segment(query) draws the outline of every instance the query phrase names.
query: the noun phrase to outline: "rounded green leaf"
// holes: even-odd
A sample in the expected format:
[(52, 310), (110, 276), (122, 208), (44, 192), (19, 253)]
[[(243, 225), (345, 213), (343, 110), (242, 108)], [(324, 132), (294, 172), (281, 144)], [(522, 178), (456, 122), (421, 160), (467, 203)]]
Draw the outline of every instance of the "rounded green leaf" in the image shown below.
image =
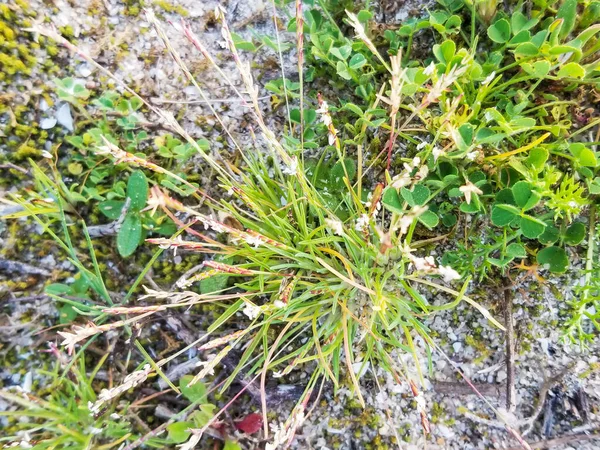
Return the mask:
[(538, 54), (539, 50), (537, 46), (530, 42), (526, 42), (528, 43), (524, 43), (520, 44), (515, 48), (514, 53), (516, 57), (521, 57), (534, 56)]
[(522, 232), (524, 236), (530, 239), (534, 239), (541, 235), (544, 231), (546, 227), (545, 223), (533, 217), (527, 215), (523, 215), (521, 219), (520, 226)]
[(525, 248), (522, 244), (516, 243), (511, 243), (513, 244), (508, 245), (506, 249), (506, 255), (512, 258), (525, 258), (527, 255)]
[(179, 387), (184, 397), (191, 402), (195, 402), (200, 401), (206, 397), (206, 389), (205, 384), (199, 381), (190, 386), (189, 383), (193, 380), (194, 376), (192, 375), (186, 375), (181, 377), (179, 381)]
[(575, 157), (579, 166), (588, 167), (596, 167), (598, 163), (595, 153), (591, 150), (581, 143), (574, 143), (569, 146), (569, 150)]
[(559, 240), (560, 236), (560, 232), (558, 228), (553, 225), (547, 224), (545, 229), (543, 233), (537, 238), (539, 242), (546, 245), (554, 243)]
[(398, 214), (404, 214), (403, 206), (403, 202), (395, 189), (391, 187), (387, 187), (384, 191), (382, 198), (382, 202), (385, 208), (389, 210), (390, 212)]
[(176, 422), (167, 426), (168, 438), (174, 443), (178, 444), (187, 441), (191, 433), (189, 430), (190, 428), (194, 428), (194, 424), (190, 422)]
[(435, 44), (433, 48), (433, 52), (437, 59), (442, 63), (447, 64), (451, 61), (455, 54), (456, 48), (455, 43), (451, 40), (446, 40), (441, 44)]
[(134, 211), (129, 211), (122, 224), (117, 236), (117, 248), (120, 255), (124, 257), (127, 257), (133, 254), (140, 242), (142, 234), (142, 226), (141, 219), (138, 212)]
[(343, 160), (343, 165), (341, 161), (336, 162), (336, 163), (331, 170), (330, 180), (332, 187), (337, 188), (342, 188), (346, 185), (343, 180), (347, 174), (350, 182), (352, 182), (356, 175), (356, 163), (351, 159), (348, 158)]
[(419, 206), (424, 205), (427, 201), (430, 195), (430, 191), (426, 186), (422, 185), (415, 185), (412, 190), (410, 190), (404, 187), (401, 190), (401, 194), (405, 201), (411, 206)]
[(585, 75), (585, 69), (580, 65), (574, 62), (570, 62), (562, 66), (559, 70), (557, 74), (559, 78), (565, 77), (578, 78), (582, 79)]
[(535, 168), (537, 172), (541, 171), (544, 167), (549, 155), (548, 151), (545, 148), (537, 147), (530, 150), (529, 155), (525, 161), (528, 164)]
[(550, 72), (551, 66), (549, 62), (545, 60), (541, 60), (533, 63), (527, 63), (525, 62), (520, 64), (521, 68), (530, 75), (532, 75), (541, 78), (545, 76)]
[(531, 188), (528, 182), (524, 181), (520, 181), (513, 185), (512, 190), (515, 201), (517, 205), (522, 208), (528, 201), (532, 193)]
[(547, 247), (539, 251), (536, 258), (538, 263), (545, 268), (554, 273), (565, 273), (569, 263), (567, 254), (565, 250), (559, 247), (551, 246), (552, 247)]
[(423, 224), (423, 225), (429, 229), (432, 229), (436, 227), (439, 223), (439, 217), (434, 212), (430, 211), (426, 211), (418, 217), (418, 221)]
[(356, 70), (364, 66), (367, 62), (366, 58), (362, 55), (362, 54), (358, 53), (354, 55), (353, 55), (349, 62), (349, 67), (354, 70)]
[(127, 197), (131, 199), (130, 208), (132, 210), (139, 211), (145, 207), (148, 195), (148, 183), (145, 174), (140, 170), (136, 170), (129, 177), (127, 185)]
[(575, 222), (569, 226), (566, 231), (564, 235), (564, 243), (568, 245), (577, 245), (582, 242), (585, 237), (586, 232), (586, 228), (584, 224), (580, 222)]
[(450, 213), (442, 216), (442, 224), (447, 227), (453, 227), (457, 222), (457, 218), (455, 214)]
[(124, 203), (123, 201), (112, 200), (108, 200), (102, 202), (98, 204), (98, 207), (103, 214), (108, 218), (112, 220), (118, 219), (121, 213)]
[(540, 198), (539, 194), (532, 190), (530, 184), (525, 181), (519, 181), (513, 185), (512, 190), (513, 194), (516, 204), (524, 210), (528, 210), (532, 208), (539, 202)]
[(497, 204), (493, 206), (491, 216), (491, 221), (494, 225), (499, 226), (505, 226), (510, 224), (520, 211), (516, 208), (514, 206), (501, 204)]
[(497, 43), (506, 43), (510, 38), (511, 34), (511, 30), (510, 23), (505, 19), (500, 19), (490, 26), (487, 31), (489, 38), (493, 41)]

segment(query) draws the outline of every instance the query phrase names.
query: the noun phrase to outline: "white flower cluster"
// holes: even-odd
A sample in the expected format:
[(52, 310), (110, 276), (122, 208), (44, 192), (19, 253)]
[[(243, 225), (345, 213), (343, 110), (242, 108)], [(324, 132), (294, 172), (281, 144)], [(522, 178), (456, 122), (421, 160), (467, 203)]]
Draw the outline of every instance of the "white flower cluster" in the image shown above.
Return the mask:
[(255, 305), (251, 302), (247, 302), (242, 312), (251, 320), (253, 320), (260, 315), (262, 311), (260, 307)]
[(409, 252), (405, 252), (414, 267), (416, 271), (422, 272), (428, 274), (440, 275), (445, 282), (450, 282), (461, 278), (459, 273), (449, 266), (445, 266), (443, 265), (437, 266), (433, 256), (419, 257), (413, 255)]
[[(408, 186), (413, 183), (413, 177), (415, 181), (424, 179), (428, 174), (428, 168), (425, 164), (421, 166), (421, 160), (419, 157), (415, 157), (410, 163), (404, 163), (404, 170), (399, 174), (394, 177), (390, 185), (394, 188), (397, 189)], [(418, 171), (415, 173), (414, 177), (412, 176), (413, 170), (418, 167), (419, 167)]]
[(301, 426), (305, 419), (304, 410), (304, 406), (300, 405), (295, 408), (290, 417), (284, 424), (277, 424), (271, 423), (270, 426), (274, 434), (272, 443), (267, 443), (264, 450), (274, 450), (281, 446), (286, 446), (293, 437), (297, 428)]
[(325, 222), (326, 226), (337, 235), (342, 236), (344, 233), (343, 225), (341, 221), (336, 219), (325, 218)]
[(298, 171), (298, 158), (295, 156), (291, 158), (290, 164), (282, 169), (282, 172), (287, 175), (293, 176), (297, 175)]
[(355, 230), (361, 232), (365, 230), (368, 227), (369, 223), (369, 217), (367, 214), (363, 214), (356, 220), (355, 229)]

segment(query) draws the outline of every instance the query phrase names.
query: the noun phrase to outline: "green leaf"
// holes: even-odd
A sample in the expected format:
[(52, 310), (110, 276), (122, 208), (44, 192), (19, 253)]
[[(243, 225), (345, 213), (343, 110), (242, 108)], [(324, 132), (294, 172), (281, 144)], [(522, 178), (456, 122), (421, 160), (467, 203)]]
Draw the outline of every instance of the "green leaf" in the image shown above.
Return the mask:
[(538, 54), (539, 50), (537, 46), (530, 42), (526, 43), (524, 43), (520, 44), (515, 48), (514, 53), (516, 57), (523, 57), (534, 56)]
[(108, 200), (99, 203), (98, 207), (100, 210), (108, 219), (115, 220), (119, 218), (124, 205), (124, 201), (112, 200)]
[(518, 33), (511, 39), (510, 40), (508, 44), (510, 46), (516, 46), (523, 43), (528, 42), (530, 41), (531, 37), (531, 35), (529, 31), (523, 30)]
[(223, 450), (241, 450), (241, 448), (239, 444), (233, 441), (229, 440), (227, 440), (224, 445)]
[(511, 30), (510, 23), (505, 19), (500, 19), (493, 24), (488, 28), (487, 33), (490, 39), (495, 42), (502, 44), (507, 42), (510, 38), (511, 34)]
[(181, 443), (186, 442), (191, 434), (191, 432), (186, 430), (194, 428), (194, 424), (191, 422), (176, 422), (167, 426), (168, 435), (168, 439), (177, 444)]
[(331, 186), (335, 188), (342, 188), (346, 185), (343, 180), (347, 172), (350, 183), (352, 182), (356, 175), (356, 164), (354, 160), (349, 158), (347, 158), (342, 161), (338, 161), (331, 170), (330, 178)]
[(537, 238), (540, 243), (547, 245), (554, 243), (559, 240), (560, 236), (560, 232), (558, 228), (551, 224), (546, 224), (546, 228), (542, 234)]
[(349, 68), (345, 62), (339, 61), (338, 60), (336, 67), (336, 71), (339, 76), (347, 80), (351, 80), (352, 76), (349, 71)]
[(59, 316), (59, 324), (69, 324), (73, 322), (78, 315), (78, 313), (71, 304), (63, 304), (58, 308)]
[(517, 243), (513, 243), (509, 245), (508, 245), (506, 249), (506, 255), (512, 258), (525, 258), (527, 255), (525, 248), (522, 244)]
[(193, 380), (194, 376), (192, 375), (186, 375), (181, 377), (179, 381), (179, 387), (184, 397), (191, 402), (198, 402), (203, 400), (206, 396), (206, 386), (200, 381), (199, 381), (189, 387), (189, 383)]
[(337, 47), (333, 47), (330, 49), (330, 53), (342, 61), (345, 61), (350, 55), (352, 51), (352, 47), (349, 45), (342, 45), (344, 46)]
[(384, 191), (382, 198), (382, 202), (385, 208), (389, 210), (390, 212), (398, 214), (403, 214), (404, 212), (403, 207), (403, 203), (395, 188), (387, 187)]
[(549, 155), (548, 151), (545, 148), (537, 147), (530, 150), (529, 154), (525, 162), (529, 165), (535, 168), (538, 173), (543, 170), (548, 159)]
[(527, 215), (523, 215), (521, 218), (520, 227), (522, 232), (524, 236), (530, 239), (534, 239), (541, 235), (544, 232), (546, 225), (545, 223), (531, 216)]
[(418, 217), (418, 221), (422, 223), (423, 225), (429, 229), (432, 229), (436, 227), (439, 223), (439, 217), (433, 212), (428, 210), (423, 213), (419, 216)]
[(457, 218), (455, 214), (450, 213), (448, 214), (443, 215), (442, 220), (442, 224), (447, 227), (453, 227), (457, 222)]
[(577, 16), (577, 0), (564, 0), (564, 1), (558, 11), (556, 17), (558, 19), (564, 19), (560, 30), (559, 37), (563, 40), (572, 31), (575, 25), (575, 21)]
[(61, 283), (53, 283), (49, 285), (44, 289), (45, 293), (54, 295), (59, 296), (66, 294), (71, 294), (73, 290), (72, 290), (71, 286)]
[(256, 46), (250, 41), (245, 40), (243, 37), (238, 34), (234, 33), (231, 33), (232, 39), (234, 45), (237, 49), (242, 50), (253, 52), (257, 50)]
[(574, 143), (569, 146), (569, 150), (576, 158), (579, 166), (588, 167), (596, 167), (598, 164), (596, 156), (594, 152), (581, 143)]
[(547, 247), (539, 251), (536, 258), (538, 263), (551, 272), (556, 273), (565, 273), (569, 263), (567, 254), (564, 249), (554, 246), (550, 247)]
[(353, 55), (348, 64), (351, 69), (355, 70), (359, 69), (364, 66), (367, 62), (366, 58), (362, 55), (362, 54), (358, 53), (354, 55)]
[(198, 410), (191, 414), (188, 418), (192, 419), (196, 428), (200, 428), (204, 426), (213, 418), (216, 407), (215, 405), (209, 403), (205, 403), (200, 405)]
[(420, 206), (424, 205), (427, 201), (430, 195), (430, 190), (424, 185), (416, 184), (411, 191), (404, 186), (401, 190), (401, 194), (405, 201), (412, 207), (419, 205)]
[(342, 109), (346, 109), (352, 111), (352, 112), (360, 117), (361, 117), (365, 114), (364, 113), (360, 107), (353, 103), (348, 102), (348, 103), (345, 104)]
[(585, 69), (580, 65), (574, 62), (570, 62), (562, 66), (559, 70), (557, 74), (559, 78), (567, 77), (583, 79), (585, 75)]
[(569, 226), (566, 231), (564, 235), (564, 244), (575, 246), (582, 242), (585, 237), (586, 232), (586, 228), (584, 224), (580, 222), (575, 222)]
[(145, 207), (148, 195), (148, 182), (144, 173), (140, 170), (136, 170), (130, 175), (127, 186), (127, 197), (131, 199), (129, 209), (135, 211), (139, 211)]
[(529, 63), (525, 62), (520, 64), (521, 68), (530, 75), (535, 76), (539, 78), (543, 78), (550, 72), (551, 66), (549, 62), (545, 60), (541, 60), (533, 63)]
[(441, 45), (436, 43), (433, 47), (433, 52), (436, 58), (442, 63), (446, 64), (450, 63), (455, 54), (456, 48), (456, 44), (451, 40), (445, 40)]
[(124, 257), (127, 257), (133, 254), (140, 242), (142, 235), (142, 225), (140, 216), (138, 212), (130, 210), (125, 217), (117, 236), (117, 248), (120, 255)]
[(531, 187), (529, 183), (525, 181), (519, 181), (513, 185), (512, 190), (515, 201), (517, 205), (524, 210), (528, 210), (534, 207), (540, 200), (540, 196), (536, 192), (531, 190)]
[(461, 150), (467, 150), (470, 145), (472, 144), (474, 132), (474, 127), (469, 123), (465, 123), (459, 127), (458, 132), (458, 138), (457, 147)]
[(536, 18), (532, 19), (528, 19), (521, 11), (515, 11), (511, 17), (511, 23), (512, 31), (515, 35), (524, 30), (528, 30), (535, 26), (539, 20)]
[(491, 216), (491, 221), (494, 225), (502, 227), (510, 224), (513, 220), (520, 212), (516, 207), (509, 205), (501, 204), (497, 204), (493, 206)]
[(373, 15), (369, 10), (363, 9), (364, 10), (360, 10), (357, 14), (357, 19), (360, 21), (358, 22), (364, 23), (368, 22), (373, 16)]

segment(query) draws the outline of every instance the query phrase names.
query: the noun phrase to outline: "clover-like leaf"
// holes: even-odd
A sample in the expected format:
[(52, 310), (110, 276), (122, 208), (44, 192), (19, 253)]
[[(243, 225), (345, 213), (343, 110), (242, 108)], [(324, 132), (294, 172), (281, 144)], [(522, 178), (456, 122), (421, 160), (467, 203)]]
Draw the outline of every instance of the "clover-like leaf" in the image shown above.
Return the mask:
[(146, 204), (148, 196), (148, 182), (144, 173), (140, 170), (136, 170), (129, 177), (127, 185), (127, 197), (131, 199), (130, 206), (130, 210), (138, 211), (144, 208)]
[(527, 255), (525, 248), (522, 244), (516, 243), (512, 243), (507, 246), (506, 251), (506, 255), (512, 258), (525, 258)]
[(404, 199), (411, 207), (424, 205), (427, 201), (430, 195), (430, 190), (424, 185), (416, 184), (411, 191), (404, 186), (401, 190), (401, 194)]
[(364, 66), (367, 62), (366, 58), (362, 55), (362, 54), (358, 53), (354, 55), (353, 55), (348, 64), (351, 69), (356, 70)]
[(510, 224), (520, 213), (519, 209), (511, 205), (505, 204), (497, 204), (493, 206), (491, 216), (491, 221), (494, 225), (499, 226), (506, 226)]
[(567, 254), (565, 250), (559, 247), (551, 246), (552, 247), (547, 247), (539, 251), (536, 258), (538, 263), (545, 268), (554, 273), (565, 273), (569, 263)]
[(511, 27), (509, 22), (505, 19), (500, 19), (493, 24), (488, 28), (487, 33), (490, 39), (495, 42), (501, 44), (505, 43), (510, 39), (511, 33)]
[(436, 227), (439, 223), (439, 219), (438, 215), (433, 212), (428, 210), (423, 213), (418, 217), (418, 221), (423, 224), (423, 225), (429, 229), (432, 229)]
[(574, 143), (569, 146), (569, 150), (575, 157), (579, 166), (588, 167), (597, 167), (598, 163), (595, 153), (591, 150), (581, 143)]
[(403, 203), (395, 188), (389, 187), (385, 189), (382, 198), (382, 202), (385, 208), (389, 210), (390, 212), (398, 214), (404, 214)]
[(124, 201), (112, 200), (108, 200), (99, 203), (98, 207), (100, 210), (108, 219), (115, 220), (119, 218), (124, 205)]
[(194, 424), (191, 422), (175, 422), (167, 426), (168, 438), (174, 443), (178, 444), (187, 441), (191, 433), (189, 430), (190, 428), (194, 428)]
[(565, 244), (570, 245), (577, 245), (582, 242), (585, 237), (586, 232), (586, 228), (584, 224), (580, 222), (575, 222), (569, 226), (566, 231), (563, 237)]
[(539, 194), (532, 190), (530, 184), (525, 181), (519, 181), (512, 186), (512, 191), (516, 204), (525, 211), (531, 209), (538, 203), (541, 198)]
[(117, 248), (120, 255), (124, 257), (127, 257), (133, 254), (140, 242), (142, 235), (142, 224), (139, 212), (130, 210), (125, 217), (117, 235)]
[(549, 62), (545, 60), (537, 61), (532, 63), (525, 62), (520, 64), (521, 68), (530, 75), (540, 78), (544, 77), (550, 72), (551, 66)]
[(560, 230), (552, 224), (546, 224), (546, 227), (543, 233), (537, 238), (540, 243), (547, 245), (552, 244), (558, 241), (560, 237)]
[(567, 77), (583, 79), (585, 75), (585, 69), (580, 65), (574, 62), (570, 62), (562, 66), (559, 70), (557, 74), (558, 78)]
[(346, 185), (343, 180), (347, 174), (351, 183), (356, 175), (356, 164), (354, 160), (349, 158), (347, 158), (342, 161), (338, 161), (331, 170), (330, 179), (331, 186), (335, 188), (342, 188)]
[(179, 381), (179, 387), (184, 397), (191, 402), (198, 402), (202, 400), (206, 397), (206, 386), (200, 381), (197, 382), (190, 386), (189, 383), (193, 380), (194, 376), (192, 375), (186, 375), (181, 377)]
[(520, 223), (520, 228), (524, 236), (530, 239), (534, 239), (541, 235), (544, 231), (547, 225), (542, 221), (531, 216), (527, 215), (522, 215)]
[(456, 44), (451, 40), (446, 40), (441, 44), (435, 44), (433, 47), (433, 52), (437, 59), (442, 63), (447, 64), (451, 62), (455, 54), (456, 48)]

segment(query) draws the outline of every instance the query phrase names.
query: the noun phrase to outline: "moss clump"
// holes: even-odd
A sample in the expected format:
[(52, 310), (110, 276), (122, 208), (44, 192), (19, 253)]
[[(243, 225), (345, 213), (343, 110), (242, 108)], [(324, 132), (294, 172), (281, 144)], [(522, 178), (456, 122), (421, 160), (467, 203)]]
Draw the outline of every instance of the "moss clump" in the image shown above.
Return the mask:
[(167, 13), (177, 14), (183, 17), (188, 17), (189, 13), (186, 9), (179, 5), (174, 5), (165, 0), (156, 0), (152, 3), (162, 10)]

